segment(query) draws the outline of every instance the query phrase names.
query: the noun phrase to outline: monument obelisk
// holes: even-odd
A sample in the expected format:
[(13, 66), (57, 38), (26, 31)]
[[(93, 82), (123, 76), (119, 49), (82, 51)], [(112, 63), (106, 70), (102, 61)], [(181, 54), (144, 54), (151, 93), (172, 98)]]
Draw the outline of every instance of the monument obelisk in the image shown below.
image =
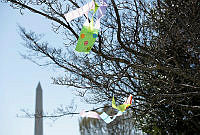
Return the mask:
[(42, 119), (43, 111), (43, 102), (42, 89), (39, 81), (37, 88), (36, 89), (36, 97), (35, 112), (35, 122), (34, 135), (43, 135), (43, 117)]

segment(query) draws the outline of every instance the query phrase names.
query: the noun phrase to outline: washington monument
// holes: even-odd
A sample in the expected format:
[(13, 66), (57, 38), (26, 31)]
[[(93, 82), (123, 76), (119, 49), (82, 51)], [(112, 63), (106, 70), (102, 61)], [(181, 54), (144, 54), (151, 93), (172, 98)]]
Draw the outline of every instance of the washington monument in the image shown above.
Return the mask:
[(35, 112), (35, 122), (34, 135), (43, 135), (43, 117), (42, 119), (43, 111), (43, 102), (42, 89), (39, 81), (37, 88), (36, 89), (36, 97)]

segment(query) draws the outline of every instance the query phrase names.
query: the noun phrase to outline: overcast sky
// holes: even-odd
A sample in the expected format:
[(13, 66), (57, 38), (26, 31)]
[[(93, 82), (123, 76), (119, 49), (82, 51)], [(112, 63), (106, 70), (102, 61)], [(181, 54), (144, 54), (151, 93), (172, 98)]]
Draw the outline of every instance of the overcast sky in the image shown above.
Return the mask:
[[(79, 98), (76, 96), (72, 95), (72, 91), (71, 88), (68, 88), (51, 84), (51, 80), (50, 77), (57, 75), (57, 71), (50, 67), (40, 67), (33, 63), (29, 61), (22, 58), (19, 54), (19, 52), (23, 53), (25, 51), (24, 47), (19, 43), (23, 42), (18, 33), (18, 29), (17, 24), (23, 26), (29, 30), (32, 30), (36, 32), (45, 34), (45, 37), (49, 42), (57, 44), (59, 41), (58, 35), (54, 34), (51, 30), (51, 22), (47, 21), (47, 19), (29, 12), (25, 12), (25, 15), (21, 16), (17, 10), (15, 10), (8, 6), (8, 4), (0, 3), (0, 135), (33, 135), (34, 131), (34, 119), (20, 118), (15, 117), (18, 114), (23, 114), (19, 109), (28, 109), (32, 112), (34, 112), (35, 100), (35, 90), (38, 83), (40, 80), (43, 91), (44, 112), (51, 112), (57, 107), (62, 104), (65, 105), (69, 105), (72, 99), (75, 99), (76, 103), (80, 103)], [(70, 135), (79, 135), (79, 131), (78, 120), (79, 116), (75, 115), (77, 116), (71, 117), (65, 117), (59, 120), (54, 123), (49, 120), (44, 120), (44, 135)], [(84, 104), (80, 104), (78, 107), (79, 110), (86, 109)]]

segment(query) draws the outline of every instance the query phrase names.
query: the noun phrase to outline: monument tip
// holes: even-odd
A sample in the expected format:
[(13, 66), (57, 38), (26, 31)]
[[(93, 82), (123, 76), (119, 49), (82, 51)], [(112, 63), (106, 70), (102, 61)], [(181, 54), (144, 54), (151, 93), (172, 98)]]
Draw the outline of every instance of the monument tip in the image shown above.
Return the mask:
[(38, 91), (38, 89), (42, 90), (41, 85), (39, 80), (36, 90), (37, 89)]

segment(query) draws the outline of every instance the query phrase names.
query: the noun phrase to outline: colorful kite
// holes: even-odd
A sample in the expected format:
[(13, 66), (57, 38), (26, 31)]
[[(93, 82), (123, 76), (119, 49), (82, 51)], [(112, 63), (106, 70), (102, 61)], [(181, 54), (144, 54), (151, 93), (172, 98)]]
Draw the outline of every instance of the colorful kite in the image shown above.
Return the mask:
[(126, 100), (124, 104), (120, 105), (117, 106), (115, 100), (113, 95), (112, 103), (112, 107), (122, 112), (124, 112), (132, 103), (132, 96), (131, 94), (127, 100)]
[(107, 4), (106, 5), (104, 1), (104, 5), (103, 5), (99, 7), (98, 5), (98, 11), (97, 9), (98, 13), (97, 20), (95, 24), (95, 25), (94, 27), (93, 17), (92, 15), (92, 19), (90, 23), (89, 24), (88, 19), (86, 21), (83, 25), (83, 27), (80, 33), (80, 34), (77, 45), (75, 50), (79, 52), (82, 52), (89, 53), (93, 46), (95, 42), (98, 35), (98, 32), (100, 28), (100, 21), (104, 14), (106, 10)]
[[(105, 14), (107, 5), (107, 0), (101, 0), (101, 4), (103, 4), (100, 6), (93, 0), (92, 1), (88, 3), (82, 7), (77, 9), (77, 10), (72, 11), (69, 13), (65, 14), (65, 17), (68, 22), (72, 20), (85, 14), (87, 18), (80, 33), (80, 34), (77, 45), (75, 49), (76, 51), (81, 52), (89, 53), (93, 46), (95, 42), (98, 35), (98, 32), (100, 28), (100, 21), (104, 14)], [(92, 10), (94, 11), (92, 17), (91, 21), (89, 24), (88, 13)], [(98, 12), (97, 19), (94, 27), (93, 17), (97, 10)]]
[(89, 53), (89, 52), (93, 46), (95, 42), (98, 35), (98, 28), (93, 26), (93, 18), (92, 21), (89, 23), (87, 19), (86, 21), (83, 25), (83, 27), (80, 33), (80, 34), (77, 45), (75, 49), (76, 51), (81, 52)]
[(87, 117), (99, 119), (101, 118), (103, 120), (107, 123), (109, 123), (113, 121), (117, 116), (121, 116), (126, 109), (132, 104), (132, 97), (131, 93), (130, 95), (125, 101), (123, 105), (116, 106), (115, 100), (113, 95), (112, 103), (112, 107), (118, 110), (119, 110), (117, 114), (113, 116), (110, 116), (104, 112), (100, 115), (97, 113), (93, 111), (91, 111), (87, 112), (83, 111), (80, 113), (81, 117)]

